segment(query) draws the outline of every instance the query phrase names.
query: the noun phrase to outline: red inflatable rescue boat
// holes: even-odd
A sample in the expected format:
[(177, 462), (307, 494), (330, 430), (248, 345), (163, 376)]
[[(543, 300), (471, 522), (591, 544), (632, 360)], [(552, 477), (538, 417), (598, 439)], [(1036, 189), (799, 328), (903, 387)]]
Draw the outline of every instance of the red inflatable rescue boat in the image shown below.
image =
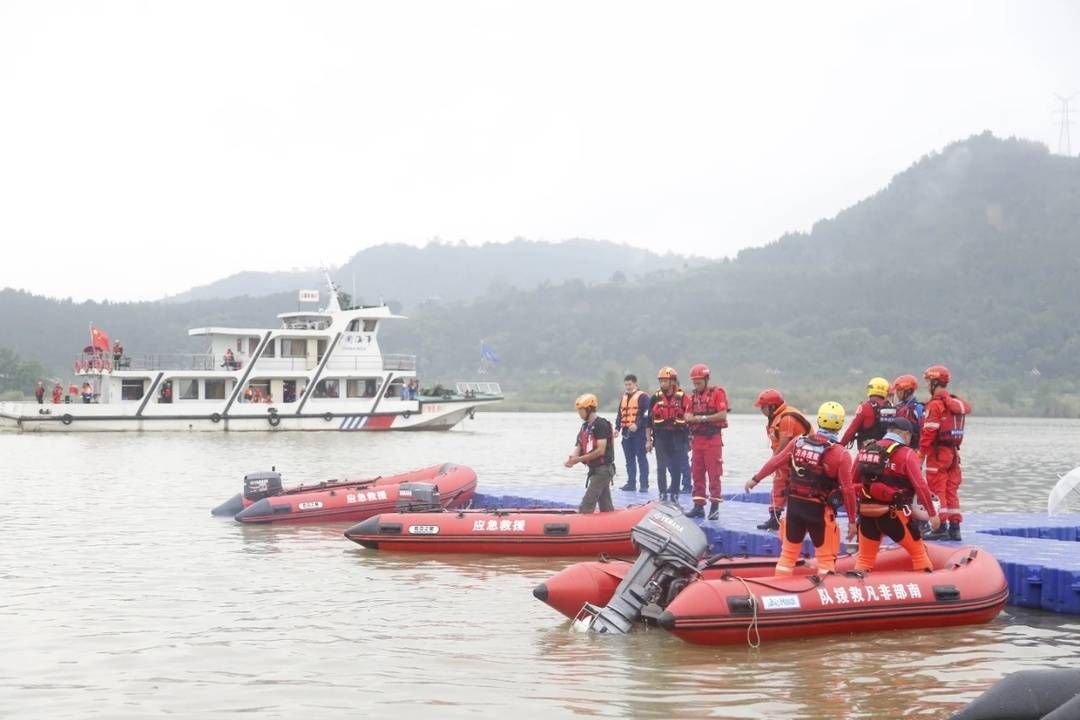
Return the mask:
[(211, 511), (215, 515), (233, 515), (237, 521), (245, 523), (285, 523), (347, 521), (355, 522), (389, 511), (409, 509), (436, 510), (464, 506), (475, 493), (477, 479), (474, 471), (469, 467), (447, 463), (396, 475), (364, 479), (346, 479), (284, 487), (279, 472), (251, 473), (244, 478), (244, 491)]
[(632, 554), (637, 553), (630, 539), (630, 531), (656, 503), (610, 512), (582, 514), (570, 509), (470, 510), (436, 513), (405, 513), (385, 514), (370, 518), (348, 529), (344, 536), (363, 546), (372, 549), (437, 553), (483, 553), (530, 556), (583, 556), (603, 554)]
[[(687, 642), (710, 645), (747, 643), (748, 639), (775, 640), (828, 634), (940, 627), (988, 622), (1000, 613), (1008, 597), (1008, 584), (997, 560), (985, 550), (971, 546), (957, 547), (927, 544), (935, 572), (878, 569), (861, 577), (849, 573), (823, 576), (708, 579), (689, 583), (668, 605), (658, 620), (660, 626)], [(888, 553), (905, 553), (899, 548)]]

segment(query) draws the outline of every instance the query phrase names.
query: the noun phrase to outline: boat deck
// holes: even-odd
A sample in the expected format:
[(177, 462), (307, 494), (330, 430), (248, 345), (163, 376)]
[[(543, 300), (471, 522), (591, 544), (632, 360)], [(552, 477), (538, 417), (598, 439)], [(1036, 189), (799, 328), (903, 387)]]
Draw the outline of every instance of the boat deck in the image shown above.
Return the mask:
[[(1049, 517), (1044, 513), (964, 513), (963, 543), (984, 547), (997, 558), (1007, 577), (1010, 589), (1009, 604), (1061, 613), (1080, 614), (1080, 513)], [(709, 540), (711, 553), (779, 555), (780, 544), (776, 534), (755, 529), (765, 518), (764, 505), (768, 503), (769, 493), (760, 491), (746, 495), (726, 494), (719, 521), (698, 521)], [(473, 507), (576, 507), (583, 492), (582, 487), (541, 485), (505, 489), (483, 487), (484, 493), (476, 493)], [(655, 494), (624, 492), (615, 489), (612, 494), (616, 508), (656, 498)], [(808, 539), (804, 544), (804, 553), (811, 555), (813, 548)], [(683, 498), (681, 503), (688, 509), (690, 500)]]

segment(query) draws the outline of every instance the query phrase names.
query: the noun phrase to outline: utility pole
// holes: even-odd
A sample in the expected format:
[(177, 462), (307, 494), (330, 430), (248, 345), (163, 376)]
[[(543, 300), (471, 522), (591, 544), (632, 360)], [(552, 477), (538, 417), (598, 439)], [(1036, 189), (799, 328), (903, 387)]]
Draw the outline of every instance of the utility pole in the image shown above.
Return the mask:
[(1072, 157), (1071, 144), (1071, 137), (1070, 102), (1076, 98), (1076, 94), (1065, 97), (1055, 94), (1061, 105), (1059, 112), (1061, 119), (1059, 129), (1058, 150), (1058, 154), (1070, 157)]

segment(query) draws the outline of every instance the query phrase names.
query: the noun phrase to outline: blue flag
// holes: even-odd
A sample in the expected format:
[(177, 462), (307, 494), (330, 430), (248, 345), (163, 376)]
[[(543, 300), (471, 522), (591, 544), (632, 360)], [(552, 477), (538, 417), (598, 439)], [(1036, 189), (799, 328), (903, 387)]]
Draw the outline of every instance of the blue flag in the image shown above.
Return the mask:
[(480, 347), (480, 351), (481, 359), (493, 363), (498, 363), (499, 359), (497, 355), (493, 350), (486, 342), (485, 340), (481, 340)]

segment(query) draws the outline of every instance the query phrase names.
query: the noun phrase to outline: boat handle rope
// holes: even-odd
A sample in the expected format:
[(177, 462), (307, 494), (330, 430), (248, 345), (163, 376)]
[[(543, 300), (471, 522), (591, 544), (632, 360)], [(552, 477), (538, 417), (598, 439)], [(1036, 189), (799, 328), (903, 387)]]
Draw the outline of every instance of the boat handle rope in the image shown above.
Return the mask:
[(727, 580), (733, 579), (739, 581), (745, 585), (750, 583), (777, 591), (792, 594), (799, 594), (812, 591), (818, 587), (822, 581), (822, 577), (818, 575), (810, 575), (805, 578), (810, 582), (809, 586), (800, 590), (772, 585), (763, 581), (751, 578), (745, 578), (735, 575), (724, 576), (720, 579)]
[[(758, 624), (758, 617), (757, 598), (748, 586), (746, 579), (737, 576), (734, 578), (741, 583), (749, 596), (752, 608), (752, 618), (750, 624), (747, 628), (747, 633), (746, 637), (748, 647), (755, 650), (761, 647), (761, 639)], [(752, 640), (752, 634), (757, 637)]]

